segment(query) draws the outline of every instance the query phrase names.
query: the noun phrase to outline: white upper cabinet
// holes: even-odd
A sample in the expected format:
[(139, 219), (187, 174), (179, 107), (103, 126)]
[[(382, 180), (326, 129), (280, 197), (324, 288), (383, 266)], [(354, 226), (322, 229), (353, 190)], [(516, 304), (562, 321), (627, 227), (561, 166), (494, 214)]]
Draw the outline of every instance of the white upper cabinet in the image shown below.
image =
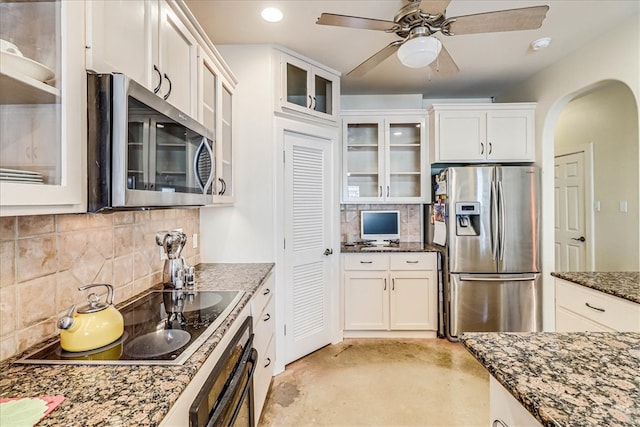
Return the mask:
[(430, 155), (432, 163), (446, 163), (450, 162), (465, 163), (496, 162), (533, 162), (535, 158), (534, 131), (535, 103), (520, 103), (518, 104), (436, 104), (429, 109), (430, 127)]
[(16, 2), (0, 2), (0, 38), (13, 44), (12, 52), (2, 52), (0, 62), (0, 216), (86, 212), (86, 78), (83, 61), (84, 51), (84, 3), (75, 1), (20, 1)]
[(358, 111), (343, 114), (343, 152), (342, 203), (427, 203), (431, 200), (428, 184), (430, 170), (428, 164), (426, 145), (426, 121), (424, 112), (418, 111), (378, 111), (372, 112)]
[(276, 102), (276, 111), (284, 113), (302, 114), (310, 117), (323, 119), (333, 122), (337, 122), (339, 113), (340, 80), (339, 73), (305, 58), (281, 51), (282, 50), (274, 50), (276, 56), (274, 63), (278, 68), (275, 73), (277, 77)]
[(119, 72), (127, 75), (169, 101), (172, 105), (193, 117), (197, 117), (197, 42), (182, 16), (164, 0), (94, 0), (86, 2), (87, 34), (86, 66), (88, 70), (104, 73)]

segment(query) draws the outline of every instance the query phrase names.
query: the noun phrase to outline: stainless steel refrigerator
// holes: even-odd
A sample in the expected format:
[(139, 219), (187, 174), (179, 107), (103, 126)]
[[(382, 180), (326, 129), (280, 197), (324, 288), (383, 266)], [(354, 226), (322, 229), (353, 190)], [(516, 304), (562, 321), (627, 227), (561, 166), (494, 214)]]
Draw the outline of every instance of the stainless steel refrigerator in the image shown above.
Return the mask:
[(467, 166), (446, 168), (440, 176), (447, 182), (440, 182), (438, 194), (434, 200), (442, 200), (446, 230), (441, 232), (438, 238), (445, 248), (447, 280), (443, 282), (443, 313), (446, 335), (454, 341), (461, 332), (500, 331), (518, 332), (527, 331), (540, 331), (542, 326), (540, 257), (540, 173), (536, 166)]

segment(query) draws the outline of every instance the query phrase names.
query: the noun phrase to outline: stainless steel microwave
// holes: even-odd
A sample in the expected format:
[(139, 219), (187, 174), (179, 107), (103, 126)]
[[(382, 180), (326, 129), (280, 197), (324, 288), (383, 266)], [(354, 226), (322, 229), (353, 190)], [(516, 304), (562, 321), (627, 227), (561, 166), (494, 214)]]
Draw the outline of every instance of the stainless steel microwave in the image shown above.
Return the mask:
[(213, 132), (171, 105), (164, 99), (122, 74), (100, 74), (88, 73), (88, 212), (96, 212), (124, 209), (184, 207), (202, 206), (212, 203), (213, 183), (215, 170)]

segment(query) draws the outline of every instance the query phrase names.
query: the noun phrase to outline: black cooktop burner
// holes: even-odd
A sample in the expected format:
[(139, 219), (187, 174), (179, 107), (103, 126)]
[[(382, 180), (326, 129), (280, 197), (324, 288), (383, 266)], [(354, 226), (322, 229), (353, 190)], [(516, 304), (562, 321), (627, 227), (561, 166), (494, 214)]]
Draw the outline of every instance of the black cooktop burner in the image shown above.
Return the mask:
[(62, 350), (57, 341), (17, 362), (20, 363), (69, 364), (181, 364), (211, 335), (234, 308), (243, 295), (243, 291), (199, 291), (182, 289), (174, 290), (154, 291), (119, 309), (123, 316), (125, 332), (121, 338), (110, 344), (95, 350), (75, 353)]

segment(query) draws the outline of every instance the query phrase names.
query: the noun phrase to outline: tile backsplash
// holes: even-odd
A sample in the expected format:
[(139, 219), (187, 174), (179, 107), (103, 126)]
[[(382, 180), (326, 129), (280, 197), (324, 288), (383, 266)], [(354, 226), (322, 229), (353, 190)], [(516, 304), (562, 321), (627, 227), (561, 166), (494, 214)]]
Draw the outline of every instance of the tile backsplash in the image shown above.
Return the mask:
[(183, 255), (190, 266), (199, 263), (199, 249), (192, 248), (192, 235), (199, 232), (199, 209), (170, 209), (163, 210), (118, 212), (110, 214), (49, 215), (0, 218), (0, 361), (23, 351), (32, 345), (57, 334), (56, 321), (71, 305), (86, 301), (86, 292), (78, 292), (77, 287), (93, 283), (109, 283), (115, 287), (115, 303), (119, 303), (161, 282), (163, 262), (160, 258), (160, 247), (154, 242), (157, 231), (181, 228), (188, 236)]
[(405, 242), (423, 242), (422, 225), (422, 216), (423, 205), (415, 204), (400, 204), (396, 205), (384, 204), (341, 204), (340, 208), (341, 234), (341, 238), (342, 242), (354, 242), (360, 240), (360, 210), (398, 210), (400, 213), (400, 241)]

